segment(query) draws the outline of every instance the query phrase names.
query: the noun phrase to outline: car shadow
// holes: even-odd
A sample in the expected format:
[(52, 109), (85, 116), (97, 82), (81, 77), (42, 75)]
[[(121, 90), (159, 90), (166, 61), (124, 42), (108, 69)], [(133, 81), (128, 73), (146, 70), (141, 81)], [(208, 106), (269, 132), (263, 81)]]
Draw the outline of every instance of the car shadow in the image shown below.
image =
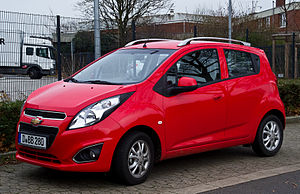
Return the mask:
[[(155, 165), (151, 174), (147, 181), (143, 185), (148, 183), (163, 184), (164, 180), (168, 180), (168, 176), (176, 175), (178, 172), (182, 172), (184, 165), (184, 171), (190, 172), (196, 169), (207, 168), (208, 164), (211, 168), (215, 163), (219, 165), (223, 163), (230, 162), (235, 162), (238, 160), (242, 160), (246, 158), (250, 158), (257, 157), (250, 148), (246, 148), (239, 146), (240, 147), (235, 147), (212, 151), (197, 154), (175, 158), (159, 162)], [(113, 186), (115, 188), (122, 188), (126, 186), (122, 184), (109, 173), (81, 172), (67, 172), (44, 168), (42, 167), (38, 167), (36, 168), (30, 168), (25, 171), (27, 172), (22, 174), (23, 179), (30, 179), (30, 182), (37, 182), (41, 183), (45, 185), (54, 185), (60, 187), (64, 187), (72, 185), (73, 188), (108, 188)]]

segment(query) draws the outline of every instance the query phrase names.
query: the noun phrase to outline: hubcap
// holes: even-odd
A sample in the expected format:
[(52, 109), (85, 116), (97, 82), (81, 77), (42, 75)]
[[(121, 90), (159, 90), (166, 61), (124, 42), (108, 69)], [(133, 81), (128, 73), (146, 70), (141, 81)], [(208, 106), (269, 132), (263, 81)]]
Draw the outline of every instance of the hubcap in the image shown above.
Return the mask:
[(128, 167), (129, 171), (133, 177), (137, 178), (141, 178), (147, 171), (149, 167), (150, 163), (150, 153), (148, 143), (142, 140), (137, 140), (132, 146), (129, 151), (128, 158)]
[(263, 137), (263, 143), (266, 149), (270, 151), (274, 151), (278, 146), (280, 141), (280, 132), (279, 127), (277, 123), (273, 121), (269, 121), (264, 127), (263, 130), (263, 134), (262, 139)]

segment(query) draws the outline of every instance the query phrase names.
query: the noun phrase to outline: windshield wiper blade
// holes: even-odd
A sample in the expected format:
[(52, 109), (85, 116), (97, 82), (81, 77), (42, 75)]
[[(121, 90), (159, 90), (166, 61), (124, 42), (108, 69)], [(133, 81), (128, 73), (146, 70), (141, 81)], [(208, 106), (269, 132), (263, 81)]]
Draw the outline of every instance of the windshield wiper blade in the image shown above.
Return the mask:
[(67, 82), (71, 81), (75, 83), (76, 83), (80, 82), (76, 79), (72, 77), (66, 79), (63, 81)]
[(123, 85), (121, 83), (109, 82), (110, 81), (96, 80), (89, 80), (87, 81), (83, 81), (80, 83), (87, 83), (98, 84), (113, 85)]

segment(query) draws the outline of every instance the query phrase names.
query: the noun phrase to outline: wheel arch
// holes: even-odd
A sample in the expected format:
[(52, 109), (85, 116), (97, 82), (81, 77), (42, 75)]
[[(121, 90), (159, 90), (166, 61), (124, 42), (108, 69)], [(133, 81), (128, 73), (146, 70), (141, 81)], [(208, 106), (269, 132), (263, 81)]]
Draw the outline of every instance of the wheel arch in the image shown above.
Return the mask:
[(31, 69), (35, 69), (33, 68), (40, 70), (38, 71), (42, 72), (42, 68), (37, 64), (31, 64), (27, 65), (29, 66), (27, 69), (26, 74), (28, 74), (28, 73)]
[(279, 110), (277, 109), (273, 109), (269, 111), (263, 116), (263, 117), (260, 122), (266, 117), (270, 115), (276, 115), (274, 116), (278, 117), (282, 124), (284, 130), (285, 128), (286, 123), (284, 114)]
[(161, 159), (162, 149), (161, 145), (161, 141), (158, 135), (155, 130), (148, 126), (143, 125), (139, 125), (134, 127), (133, 127), (124, 133), (118, 142), (116, 147), (114, 151), (113, 158), (115, 157), (116, 151), (117, 150), (119, 146), (121, 141), (123, 140), (129, 135), (137, 131), (142, 132), (146, 134), (150, 137), (152, 141), (154, 146), (155, 156), (154, 161), (157, 162)]

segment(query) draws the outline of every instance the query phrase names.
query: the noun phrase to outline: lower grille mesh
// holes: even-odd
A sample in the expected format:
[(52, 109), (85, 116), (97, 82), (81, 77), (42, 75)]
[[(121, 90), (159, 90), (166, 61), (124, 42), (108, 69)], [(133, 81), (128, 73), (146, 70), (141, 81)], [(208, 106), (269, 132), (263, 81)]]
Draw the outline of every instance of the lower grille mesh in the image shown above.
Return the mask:
[(49, 162), (60, 164), (61, 163), (57, 158), (56, 156), (49, 154), (39, 152), (35, 151), (28, 150), (26, 149), (20, 148), (18, 152), (21, 155), (25, 157), (39, 160)]

